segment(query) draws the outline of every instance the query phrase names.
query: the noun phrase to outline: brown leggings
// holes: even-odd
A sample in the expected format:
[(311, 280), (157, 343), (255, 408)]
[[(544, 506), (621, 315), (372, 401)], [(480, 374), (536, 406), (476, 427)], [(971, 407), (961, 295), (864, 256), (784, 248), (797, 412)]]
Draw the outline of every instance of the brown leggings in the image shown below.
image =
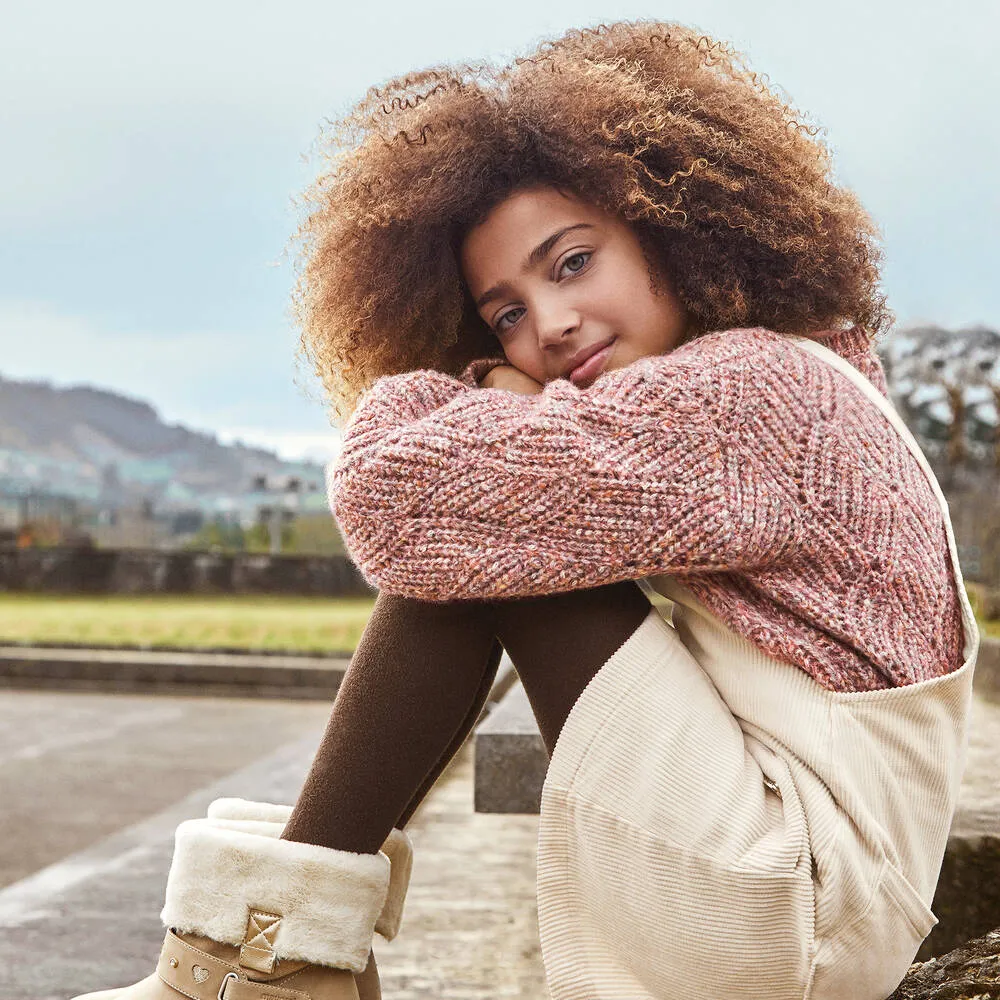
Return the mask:
[(494, 681), (503, 645), (515, 665), (550, 755), (569, 711), (590, 679), (641, 623), (649, 611), (649, 602), (635, 583), (628, 581), (589, 590), (507, 601), (431, 603), (381, 594), (337, 694), (327, 729), (283, 835), (287, 839), (361, 853), (376, 853), (393, 827), (403, 827), (473, 728)]

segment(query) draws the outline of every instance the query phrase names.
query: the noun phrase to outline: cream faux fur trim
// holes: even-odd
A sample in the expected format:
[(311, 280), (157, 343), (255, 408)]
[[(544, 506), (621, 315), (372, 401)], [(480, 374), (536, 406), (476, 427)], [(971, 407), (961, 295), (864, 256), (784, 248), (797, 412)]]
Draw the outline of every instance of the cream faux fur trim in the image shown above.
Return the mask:
[(386, 901), (390, 865), (386, 854), (368, 855), (303, 844), (239, 828), (239, 823), (220, 823), (213, 818), (182, 822), (176, 831), (174, 856), (167, 883), (166, 902), (160, 916), (165, 926), (235, 946), (242, 944), (251, 908), (282, 916), (274, 945), (277, 957), (360, 971), (367, 965), (375, 920)]
[(235, 797), (215, 799), (208, 807), (207, 814), (208, 818), (219, 818), (239, 820), (258, 820), (268, 822), (287, 823), (292, 811), (292, 806), (253, 801)]
[(284, 830), (284, 825), (280, 823), (245, 819), (233, 819), (217, 818), (208, 818), (211, 825), (223, 829), (237, 830), (253, 834), (275, 838), (280, 838)]
[[(387, 940), (392, 940), (399, 932), (405, 900), (412, 871), (413, 850), (409, 836), (401, 829), (393, 828), (380, 850), (390, 859), (390, 881), (385, 904), (373, 928)], [(223, 825), (231, 825), (231, 821), (238, 821), (243, 829), (249, 823), (252, 832), (280, 838), (283, 827), (291, 813), (292, 807), (237, 798), (219, 798), (208, 806), (208, 817)]]

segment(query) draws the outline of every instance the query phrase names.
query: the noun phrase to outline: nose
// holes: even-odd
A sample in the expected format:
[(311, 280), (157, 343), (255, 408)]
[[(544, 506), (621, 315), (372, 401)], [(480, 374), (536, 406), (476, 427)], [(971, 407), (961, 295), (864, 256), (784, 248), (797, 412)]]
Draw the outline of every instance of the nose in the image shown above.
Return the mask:
[(577, 330), (580, 324), (580, 315), (564, 301), (560, 302), (556, 297), (545, 303), (536, 303), (535, 312), (536, 329), (539, 348), (544, 349), (560, 346), (565, 338)]

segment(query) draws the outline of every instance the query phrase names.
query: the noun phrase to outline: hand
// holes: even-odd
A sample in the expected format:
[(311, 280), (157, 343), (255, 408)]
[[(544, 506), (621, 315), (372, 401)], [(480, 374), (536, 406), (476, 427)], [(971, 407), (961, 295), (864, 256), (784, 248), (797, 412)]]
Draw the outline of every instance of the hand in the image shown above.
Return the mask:
[(498, 388), (524, 395), (540, 394), (543, 390), (543, 385), (513, 366), (507, 365), (500, 365), (491, 369), (482, 379), (479, 384), (483, 388)]

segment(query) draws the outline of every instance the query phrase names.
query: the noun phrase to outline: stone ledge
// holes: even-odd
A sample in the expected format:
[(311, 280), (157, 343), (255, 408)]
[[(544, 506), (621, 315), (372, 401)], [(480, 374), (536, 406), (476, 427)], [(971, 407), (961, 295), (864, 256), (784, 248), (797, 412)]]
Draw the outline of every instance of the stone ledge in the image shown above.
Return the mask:
[(887, 1000), (1000, 1000), (1000, 928), (964, 944), (945, 955), (915, 964), (911, 967), (903, 981)]
[(246, 655), (227, 653), (6, 646), (0, 648), (0, 688), (106, 691), (170, 694), (226, 695), (237, 697), (283, 697), (330, 700), (335, 696), (350, 658), (267, 655)]
[(475, 763), (474, 790), (474, 808), (476, 812), (538, 814), (541, 791), (548, 765), (548, 756), (523, 686), (519, 682), (514, 684), (497, 706), (475, 730), (474, 741)]
[(923, 961), (951, 950), (1000, 926), (1000, 817), (993, 817), (994, 834), (978, 836), (954, 831), (949, 839), (937, 887), (931, 908), (939, 921), (921, 946), (915, 959)]

